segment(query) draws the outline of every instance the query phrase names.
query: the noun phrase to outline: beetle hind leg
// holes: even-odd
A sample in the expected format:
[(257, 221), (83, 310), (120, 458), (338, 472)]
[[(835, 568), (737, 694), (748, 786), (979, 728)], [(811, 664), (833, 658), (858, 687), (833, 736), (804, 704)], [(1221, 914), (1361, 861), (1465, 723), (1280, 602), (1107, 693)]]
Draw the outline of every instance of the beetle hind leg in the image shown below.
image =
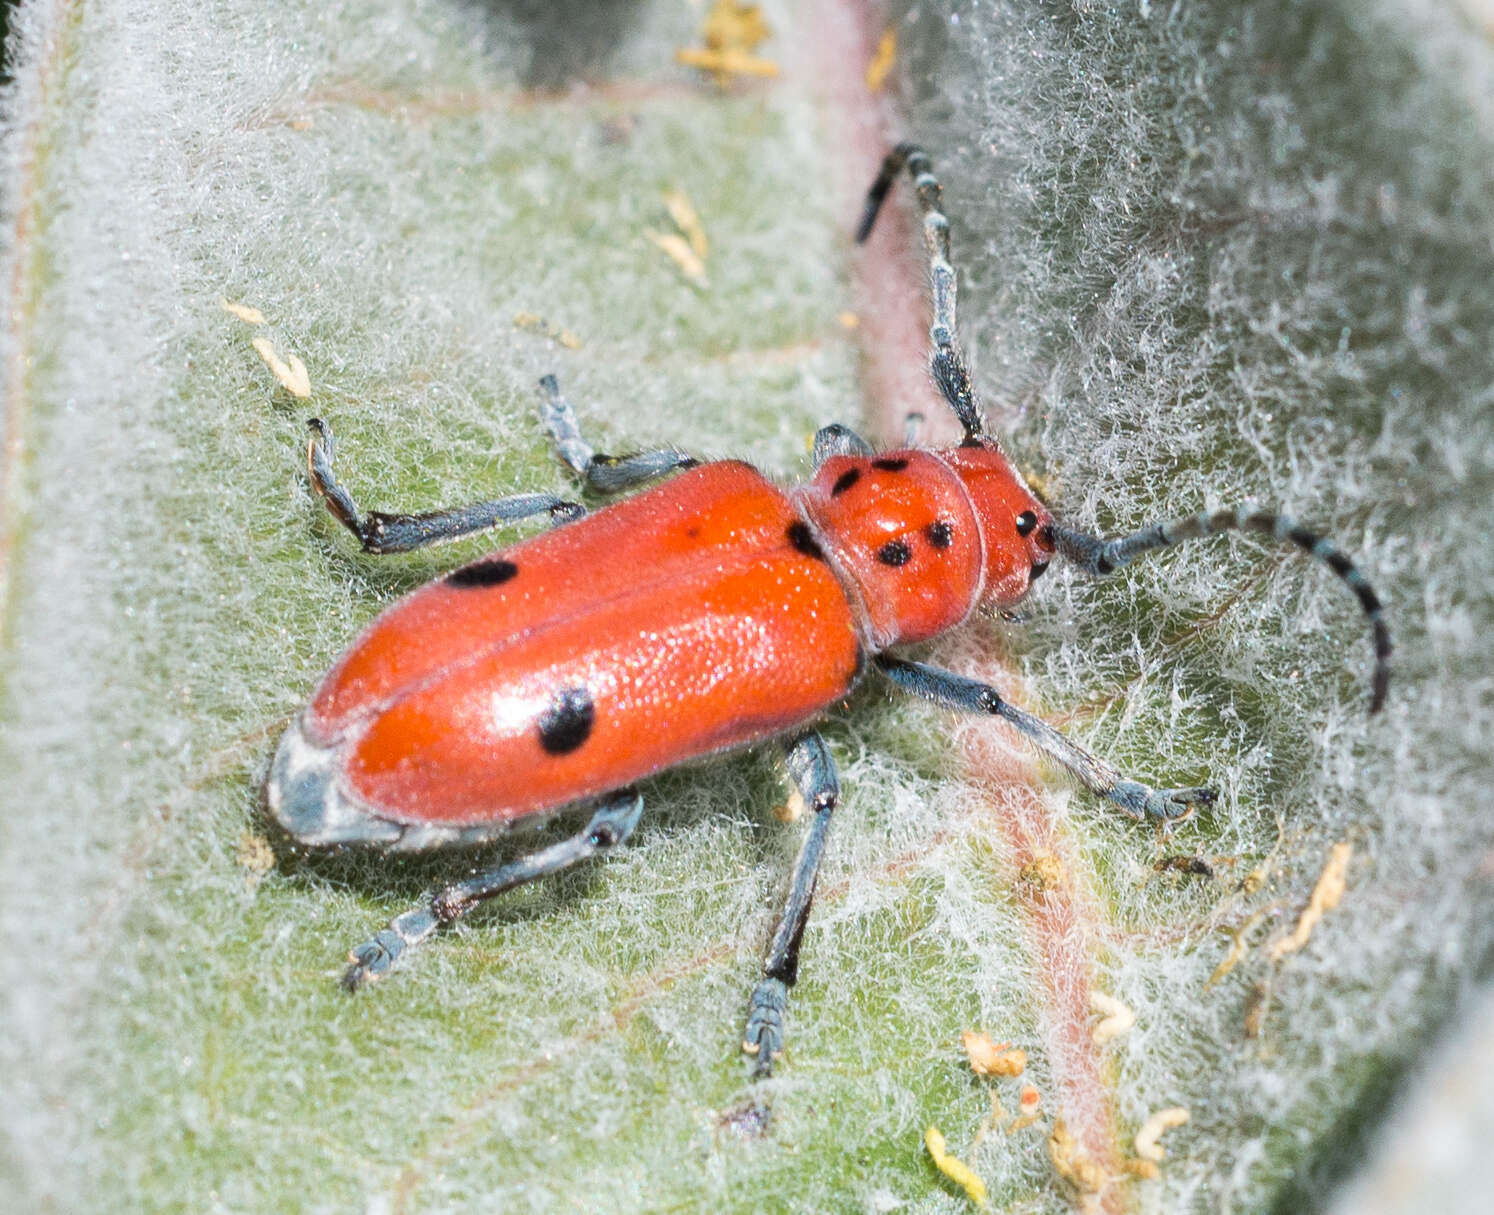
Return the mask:
[(898, 659), (884, 654), (875, 659), (880, 670), (899, 688), (947, 708), (1000, 717), (1095, 794), (1104, 798), (1128, 818), (1156, 820), (1165, 830), (1192, 817), (1197, 807), (1217, 801), (1217, 790), (1205, 787), (1160, 789), (1123, 777), (1111, 764), (1089, 752), (1043, 720), (1009, 703), (990, 685), (926, 664)]
[(839, 798), (839, 784), (834, 762), (823, 739), (814, 731), (801, 736), (788, 745), (786, 759), (791, 778), (814, 815), (795, 864), (785, 905), (772, 939), (761, 980), (751, 994), (742, 1050), (754, 1058), (753, 1078), (769, 1077), (776, 1058), (781, 1057), (788, 992), (797, 980), (800, 942), (807, 922), (830, 823)]
[(350, 964), (341, 983), (351, 993), (386, 975), (408, 950), (424, 942), (443, 926), (453, 923), (481, 902), (620, 846), (627, 840), (638, 823), (643, 807), (642, 796), (629, 788), (614, 795), (596, 809), (584, 830), (551, 846), (513, 860), (433, 893), (428, 904), (397, 915), (387, 927), (349, 952)]

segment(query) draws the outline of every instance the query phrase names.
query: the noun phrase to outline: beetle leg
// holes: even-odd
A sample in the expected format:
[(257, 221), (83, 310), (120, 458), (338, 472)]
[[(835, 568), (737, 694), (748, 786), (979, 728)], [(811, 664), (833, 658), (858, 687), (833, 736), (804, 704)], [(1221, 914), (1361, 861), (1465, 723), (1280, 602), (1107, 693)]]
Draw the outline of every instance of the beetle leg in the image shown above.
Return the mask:
[(660, 449), (617, 456), (598, 453), (582, 437), (573, 406), (561, 393), (555, 375), (544, 375), (538, 383), (545, 397), (541, 409), (543, 421), (563, 461), (595, 491), (608, 494), (622, 491), (677, 469), (693, 467), (700, 462), (694, 457), (673, 449)]
[(794, 866), (786, 902), (772, 939), (760, 982), (751, 994), (742, 1050), (754, 1057), (753, 1078), (770, 1076), (774, 1060), (781, 1055), (788, 991), (797, 980), (800, 941), (806, 926), (832, 815), (839, 798), (839, 783), (833, 760), (820, 734), (809, 731), (786, 745), (786, 762), (792, 780), (814, 814)]
[(920, 210), (932, 285), (933, 318), (930, 330), (932, 373), (937, 386), (963, 426), (968, 444), (981, 444), (985, 430), (968, 367), (958, 340), (956, 319), (957, 277), (951, 261), (948, 217), (942, 211), (942, 187), (934, 175), (929, 155), (915, 143), (900, 143), (887, 155), (868, 194), (856, 235), (857, 243), (864, 242), (871, 232), (880, 209), (899, 172), (905, 165), (913, 182)]
[(348, 491), (337, 481), (333, 471), (334, 443), (331, 429), (319, 419), (309, 419), (308, 464), (312, 483), (332, 514), (357, 538), (365, 551), (376, 554), (404, 552), (447, 541), (492, 528), (498, 524), (548, 512), (554, 523), (566, 522), (586, 513), (584, 507), (549, 494), (535, 493), (521, 494), (456, 508), (416, 514), (373, 512), (360, 513)]
[(383, 976), (408, 949), (423, 942), (443, 926), (452, 923), (482, 901), (613, 849), (627, 840), (639, 820), (643, 804), (641, 795), (629, 788), (614, 795), (594, 812), (587, 826), (575, 836), (434, 892), (427, 906), (415, 908), (394, 918), (386, 928), (349, 953), (350, 966), (343, 976), (343, 987), (352, 992)]
[(813, 444), (813, 464), (817, 468), (829, 458), (839, 456), (870, 457), (874, 452), (873, 447), (854, 431), (840, 423), (832, 423), (817, 431)]
[(945, 707), (1001, 717), (1090, 790), (1107, 799), (1129, 817), (1158, 819), (1165, 826), (1190, 817), (1196, 805), (1214, 802), (1218, 792), (1209, 788), (1156, 789), (1124, 777), (1107, 762), (1091, 754), (1049, 724), (1009, 703), (990, 685), (931, 666), (880, 655), (875, 662), (898, 687)]

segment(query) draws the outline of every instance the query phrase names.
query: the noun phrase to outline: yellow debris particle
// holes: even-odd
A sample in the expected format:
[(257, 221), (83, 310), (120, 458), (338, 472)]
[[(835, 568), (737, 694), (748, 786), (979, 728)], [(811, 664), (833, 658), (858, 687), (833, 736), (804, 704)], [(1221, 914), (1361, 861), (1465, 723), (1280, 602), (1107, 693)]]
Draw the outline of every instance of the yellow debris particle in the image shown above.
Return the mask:
[(568, 349), (579, 349), (582, 345), (581, 339), (572, 331), (561, 328), (536, 313), (522, 311), (515, 314), (513, 321), (516, 328), (541, 335)]
[(1143, 1160), (1160, 1164), (1165, 1157), (1165, 1151), (1159, 1140), (1164, 1132), (1181, 1126), (1189, 1122), (1189, 1111), (1181, 1107), (1171, 1107), (1154, 1112), (1143, 1124), (1134, 1138), (1134, 1145), (1137, 1156)]
[(716, 0), (706, 17), (700, 35), (705, 48), (681, 48), (675, 52), (676, 62), (712, 73), (718, 86), (726, 87), (734, 75), (772, 77), (778, 74), (778, 65), (773, 61), (757, 57), (752, 52), (771, 36), (772, 31), (759, 5), (741, 3), (737, 0)]
[(1056, 855), (1049, 853), (1041, 853), (1019, 871), (1019, 876), (1022, 880), (1040, 891), (1054, 889), (1061, 887), (1063, 876), (1062, 864)]
[(850, 310), (839, 313), (837, 319), (841, 326), (848, 331), (854, 330), (859, 327), (861, 322), (858, 314)]
[(293, 353), (283, 360), (267, 338), (254, 338), (252, 345), (281, 384), (295, 397), (304, 399), (310, 396), (309, 374), (303, 361)]
[(937, 1128), (931, 1125), (927, 1129), (924, 1136), (925, 1145), (935, 1165), (943, 1174), (962, 1188), (969, 1199), (978, 1206), (984, 1208), (987, 1202), (987, 1189), (980, 1177), (965, 1163), (947, 1152), (945, 1138)]
[(664, 203), (671, 218), (689, 243), (692, 250), (702, 262), (707, 258), (709, 250), (708, 240), (698, 214), (692, 202), (682, 189), (674, 188), (664, 192)]
[(1078, 1189), (1083, 1196), (1098, 1194), (1111, 1180), (1105, 1169), (1087, 1155), (1067, 1128), (1063, 1118), (1055, 1118), (1048, 1142), (1050, 1159), (1058, 1173)]
[(1034, 1085), (1024, 1085), (1019, 1094), (1019, 1115), (1006, 1130), (1009, 1135), (1024, 1129), (1038, 1121), (1041, 1114), (1041, 1096), (1039, 1091)]
[(1253, 987), (1247, 1003), (1243, 1024), (1243, 1030), (1246, 1037), (1252, 1039), (1259, 1038), (1263, 1029), (1266, 1016), (1269, 1009), (1271, 989), (1266, 981), (1258, 981)]
[(224, 299), (220, 302), (223, 309), (248, 324), (258, 326), (266, 323), (266, 317), (259, 309), (246, 305)]
[(1125, 1159), (1121, 1163), (1126, 1172), (1138, 1178), (1145, 1180), (1153, 1180), (1159, 1177), (1161, 1171), (1156, 1164), (1148, 1160), (1137, 1159), (1133, 1157)]
[(1345, 873), (1354, 848), (1351, 843), (1341, 842), (1333, 847), (1311, 895), (1307, 906), (1302, 913), (1293, 932), (1273, 945), (1269, 957), (1274, 962), (1306, 945), (1318, 923), (1326, 912), (1337, 906), (1346, 890)]
[(865, 80), (868, 90), (874, 93), (880, 91), (896, 61), (897, 43), (895, 30), (889, 27), (880, 38), (878, 46), (866, 69)]
[(276, 862), (276, 857), (269, 840), (246, 829), (241, 835), (236, 858), (240, 867), (245, 870), (245, 884), (251, 891), (257, 888), (260, 883)]
[(1113, 997), (1094, 990), (1090, 995), (1090, 1007), (1104, 1017), (1092, 1030), (1091, 1039), (1097, 1045), (1101, 1045), (1129, 1031), (1135, 1024), (1135, 1013), (1127, 1006)]
[(1009, 1043), (994, 1044), (988, 1035), (972, 1031), (963, 1031), (962, 1040), (972, 1071), (981, 1076), (1018, 1076), (1025, 1070), (1026, 1060), (1025, 1050), (1011, 1048)]
[(1205, 985), (1206, 989), (1212, 986), (1231, 972), (1249, 950), (1248, 936), (1269, 912), (1263, 909), (1253, 914), (1232, 936), (1230, 947), (1225, 956), (1215, 968)]
[(697, 287), (703, 289), (709, 286), (704, 263), (684, 237), (673, 233), (662, 233), (648, 229), (644, 234), (669, 257), (673, 260), (687, 280)]
[(780, 822), (789, 823), (797, 822), (807, 810), (807, 804), (803, 796), (797, 788), (793, 788), (789, 792), (785, 803), (774, 808), (773, 813), (775, 818)]

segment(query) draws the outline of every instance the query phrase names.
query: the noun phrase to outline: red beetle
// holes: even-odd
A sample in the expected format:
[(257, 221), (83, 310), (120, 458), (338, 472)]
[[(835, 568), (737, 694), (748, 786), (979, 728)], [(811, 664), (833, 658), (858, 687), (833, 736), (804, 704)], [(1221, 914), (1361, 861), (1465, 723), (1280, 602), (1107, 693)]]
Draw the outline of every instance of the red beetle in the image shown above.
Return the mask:
[(591, 805), (590, 822), (575, 836), (443, 889), (353, 951), (344, 982), (351, 991), (384, 974), (403, 952), (482, 900), (622, 844), (643, 807), (633, 783), (691, 758), (780, 738), (791, 778), (814, 813), (749, 1011), (744, 1046), (765, 1075), (782, 1046), (784, 1012), (838, 787), (833, 761), (811, 724), (875, 668), (895, 685), (945, 706), (999, 716), (1127, 815), (1170, 823), (1215, 797), (1209, 788), (1155, 789), (1124, 777), (1043, 722), (1006, 702), (993, 687), (888, 652), (959, 626), (981, 609), (1016, 604), (1059, 553), (1093, 574), (1108, 574), (1146, 550), (1231, 529), (1266, 531), (1319, 557), (1354, 589), (1374, 629), (1373, 713), (1385, 698), (1391, 646), (1380, 603), (1361, 573), (1334, 544), (1274, 513), (1243, 508), (1204, 513), (1105, 542), (1058, 525), (986, 432), (955, 334), (955, 281), (939, 187), (924, 151), (902, 144), (888, 156), (870, 192), (857, 239), (864, 240), (896, 175), (906, 164), (918, 195), (933, 287), (932, 373), (966, 433), (958, 448), (877, 453), (845, 427), (828, 426), (816, 435), (811, 482), (787, 492), (741, 461), (702, 464), (672, 449), (611, 458), (588, 447), (553, 377), (543, 379), (545, 422), (564, 460), (595, 490), (608, 493), (675, 472), (667, 482), (594, 514), (551, 495), (531, 494), (423, 515), (361, 513), (332, 473), (333, 437), (320, 420), (311, 421), (310, 477), (334, 514), (371, 553), (406, 551), (530, 515), (550, 514), (556, 528), (463, 567), (401, 600), (372, 623), (332, 670), (279, 745), (267, 781), (267, 803), (278, 822), (301, 844), (411, 850), (480, 842), (566, 807)]

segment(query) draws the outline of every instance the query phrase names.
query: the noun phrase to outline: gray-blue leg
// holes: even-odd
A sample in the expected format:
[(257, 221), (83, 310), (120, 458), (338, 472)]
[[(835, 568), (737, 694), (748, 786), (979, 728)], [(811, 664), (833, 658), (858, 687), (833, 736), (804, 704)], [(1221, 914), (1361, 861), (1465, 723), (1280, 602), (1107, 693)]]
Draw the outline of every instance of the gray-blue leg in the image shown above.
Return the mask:
[(1077, 778), (1087, 789), (1107, 799), (1130, 818), (1153, 818), (1167, 825), (1190, 816), (1195, 805), (1214, 802), (1217, 792), (1203, 787), (1158, 790), (1124, 777), (1108, 763), (1083, 749), (1049, 724), (1005, 701), (992, 686), (935, 667), (881, 655), (876, 660), (878, 666), (898, 687), (945, 707), (1000, 717)]
[(794, 867), (786, 903), (772, 939), (763, 970), (764, 977), (751, 994), (742, 1050), (754, 1057), (753, 1077), (770, 1076), (775, 1059), (781, 1055), (788, 993), (797, 980), (800, 944), (809, 914), (833, 811), (839, 801), (839, 785), (834, 762), (821, 736), (811, 731), (786, 744), (786, 761), (789, 774), (813, 816)]
[(337, 480), (333, 471), (335, 445), (331, 429), (319, 419), (309, 419), (308, 463), (311, 481), (331, 512), (359, 541), (365, 551), (375, 554), (405, 552), (490, 529), (498, 524), (547, 513), (556, 524), (567, 521), (586, 513), (581, 505), (550, 494), (526, 493), (460, 507), (421, 513), (360, 512), (346, 489)]
[(561, 393), (555, 375), (545, 375), (539, 382), (543, 397), (541, 409), (542, 419), (564, 462), (575, 472), (584, 478), (588, 487), (603, 494), (619, 492), (675, 470), (692, 467), (700, 462), (694, 457), (673, 449), (660, 449), (616, 456), (596, 452), (582, 436), (573, 406)]
[(813, 464), (817, 468), (828, 459), (837, 456), (869, 457), (874, 454), (874, 448), (850, 428), (838, 423), (833, 423), (818, 430), (813, 441)]
[(631, 788), (613, 795), (594, 812), (584, 831), (549, 847), (511, 861), (435, 892), (426, 904), (396, 916), (386, 928), (348, 954), (351, 963), (342, 980), (344, 988), (352, 992), (384, 976), (407, 951), (428, 939), (440, 928), (457, 920), (480, 902), (616, 848), (628, 839), (640, 818), (643, 804), (641, 796)]

